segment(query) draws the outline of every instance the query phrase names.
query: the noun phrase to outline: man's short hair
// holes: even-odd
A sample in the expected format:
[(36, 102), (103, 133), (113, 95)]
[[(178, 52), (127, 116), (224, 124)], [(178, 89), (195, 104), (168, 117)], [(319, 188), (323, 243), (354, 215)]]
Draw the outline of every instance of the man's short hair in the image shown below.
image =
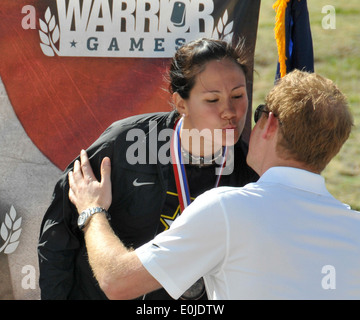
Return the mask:
[(274, 113), (278, 118), (280, 125), (280, 132), (277, 151), (281, 157), (291, 158), (304, 163), (315, 171), (321, 172), (335, 155), (338, 153), (344, 143), (349, 137), (353, 124), (353, 118), (348, 105), (346, 97), (342, 94), (334, 82), (315, 73), (311, 73), (294, 70), (279, 80), (266, 98), (266, 109)]

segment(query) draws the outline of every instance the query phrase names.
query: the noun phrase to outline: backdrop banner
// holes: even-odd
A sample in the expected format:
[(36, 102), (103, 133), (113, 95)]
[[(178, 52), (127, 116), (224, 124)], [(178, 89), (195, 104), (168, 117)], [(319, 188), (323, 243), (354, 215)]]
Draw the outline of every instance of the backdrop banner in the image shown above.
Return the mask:
[[(81, 149), (86, 148), (114, 121), (136, 114), (170, 110), (170, 96), (167, 92), (168, 85), (164, 78), (171, 58), (178, 47), (187, 42), (201, 37), (222, 38), (235, 43), (239, 37), (244, 37), (253, 62), (256, 40), (260, 0), (32, 0), (1, 0), (0, 15), (0, 206), (0, 298), (39, 299), (37, 255), (36, 249), (41, 219), (51, 200), (51, 194), (60, 173), (79, 153)], [(248, 90), (250, 108), (243, 138), (247, 140), (251, 131), (252, 74), (250, 74)]]

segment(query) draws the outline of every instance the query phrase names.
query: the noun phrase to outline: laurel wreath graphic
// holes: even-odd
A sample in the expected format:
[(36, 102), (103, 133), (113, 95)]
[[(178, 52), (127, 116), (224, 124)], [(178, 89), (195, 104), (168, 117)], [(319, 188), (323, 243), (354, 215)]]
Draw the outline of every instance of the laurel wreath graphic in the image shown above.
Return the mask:
[(215, 26), (212, 36), (213, 39), (221, 39), (230, 42), (232, 41), (233, 33), (233, 21), (228, 22), (228, 12), (226, 9), (223, 15), (219, 20), (217, 26)]
[(55, 54), (59, 55), (59, 52), (55, 45), (59, 41), (60, 37), (60, 33), (58, 25), (56, 24), (56, 20), (54, 14), (53, 16), (50, 9), (49, 6), (45, 12), (45, 21), (39, 18), (39, 22), (40, 28), (39, 33), (41, 42), (40, 45), (43, 52), (46, 56), (54, 56)]
[(4, 251), (5, 254), (10, 254), (14, 252), (17, 248), (22, 229), (20, 228), (21, 226), (22, 219), (21, 217), (16, 220), (16, 216), (17, 214), (15, 208), (11, 205), (10, 214), (6, 213), (5, 217), (5, 221), (1, 224), (0, 231), (0, 237), (6, 242), (0, 248), (0, 252)]

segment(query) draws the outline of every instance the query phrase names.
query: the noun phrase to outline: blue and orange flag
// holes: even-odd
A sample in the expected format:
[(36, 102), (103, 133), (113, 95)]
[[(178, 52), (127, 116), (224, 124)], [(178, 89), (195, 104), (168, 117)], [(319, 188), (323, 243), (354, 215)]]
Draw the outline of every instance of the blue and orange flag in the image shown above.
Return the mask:
[(292, 70), (297, 69), (310, 72), (314, 72), (314, 61), (313, 46), (308, 9), (306, 0), (278, 0), (274, 3), (273, 7), (276, 12), (275, 37), (277, 43), (279, 59), (276, 75), (276, 79), (284, 76), (284, 75)]

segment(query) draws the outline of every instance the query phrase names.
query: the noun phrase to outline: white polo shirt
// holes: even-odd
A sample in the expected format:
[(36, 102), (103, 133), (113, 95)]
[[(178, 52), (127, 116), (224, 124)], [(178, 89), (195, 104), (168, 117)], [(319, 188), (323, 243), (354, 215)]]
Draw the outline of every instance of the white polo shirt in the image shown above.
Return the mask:
[(328, 193), (323, 177), (300, 169), (285, 167), (272, 167), (255, 183), (251, 183), (242, 188), (222, 187), (208, 191), (196, 199), (172, 225), (170, 229), (135, 251), (144, 266), (161, 284), (173, 298), (177, 299), (197, 280), (203, 275), (209, 299), (360, 299), (360, 213), (351, 210)]

